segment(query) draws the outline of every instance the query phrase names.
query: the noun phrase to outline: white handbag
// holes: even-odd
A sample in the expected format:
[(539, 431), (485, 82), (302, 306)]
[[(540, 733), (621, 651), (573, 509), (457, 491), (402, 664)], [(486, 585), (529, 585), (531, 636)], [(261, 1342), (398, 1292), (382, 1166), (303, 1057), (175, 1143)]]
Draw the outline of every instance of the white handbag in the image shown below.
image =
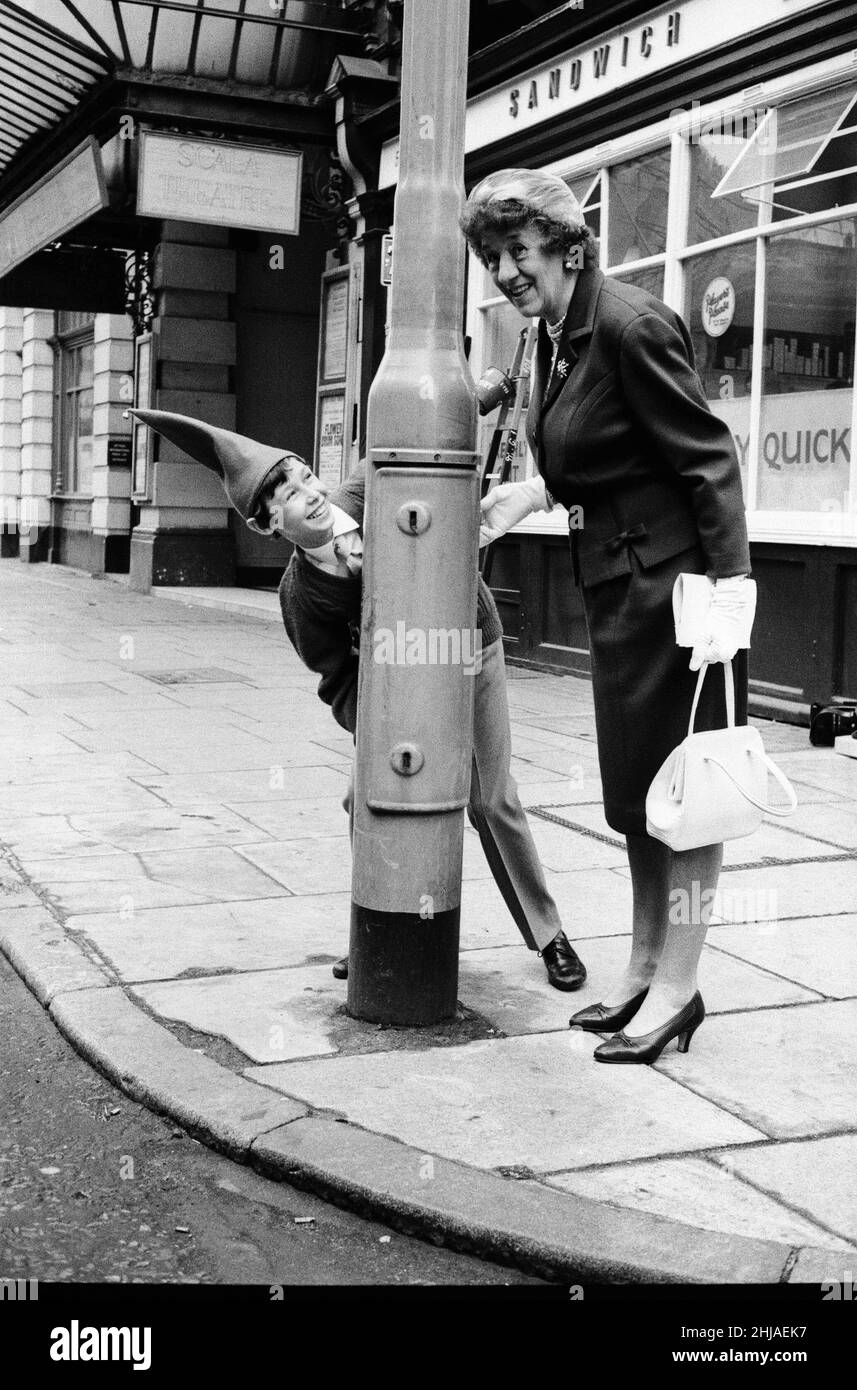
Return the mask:
[[(726, 693), (727, 728), (694, 733), (694, 720), (708, 664), (701, 666), (692, 706), (687, 737), (665, 760), (649, 788), (646, 800), (647, 833), (677, 850), (687, 850), (749, 835), (760, 827), (763, 814), (784, 818), (794, 813), (798, 801), (790, 782), (765, 752), (758, 729), (749, 725), (736, 726), (731, 661), (723, 664)], [(773, 776), (788, 796), (788, 804), (777, 808), (767, 802), (768, 774)]]

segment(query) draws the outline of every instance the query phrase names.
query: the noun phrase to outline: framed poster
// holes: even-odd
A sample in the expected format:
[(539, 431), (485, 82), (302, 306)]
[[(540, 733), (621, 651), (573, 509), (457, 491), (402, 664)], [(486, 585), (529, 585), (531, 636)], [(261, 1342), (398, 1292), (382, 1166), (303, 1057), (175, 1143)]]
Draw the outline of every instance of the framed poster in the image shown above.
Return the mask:
[(345, 380), (347, 366), (349, 277), (347, 268), (324, 276), (322, 291), (321, 337), (319, 371), (319, 385)]
[(346, 470), (345, 422), (348, 417), (348, 370), (350, 357), (349, 346), (352, 329), (350, 307), (359, 297), (357, 293), (352, 297), (350, 268), (346, 266), (325, 272), (321, 281), (320, 326), (318, 363), (315, 445), (315, 470), (319, 477), (331, 487), (338, 487)]
[[(140, 421), (134, 418), (132, 438), (132, 468), (131, 491), (133, 500), (146, 500), (149, 495), (152, 447), (151, 430)], [(153, 352), (152, 333), (139, 336), (135, 342), (134, 386), (134, 408), (149, 408), (152, 394), (152, 358)]]
[(338, 487), (342, 479), (344, 456), (344, 432), (345, 400), (344, 389), (319, 396), (317, 423), (317, 456), (316, 471), (319, 478), (333, 488)]

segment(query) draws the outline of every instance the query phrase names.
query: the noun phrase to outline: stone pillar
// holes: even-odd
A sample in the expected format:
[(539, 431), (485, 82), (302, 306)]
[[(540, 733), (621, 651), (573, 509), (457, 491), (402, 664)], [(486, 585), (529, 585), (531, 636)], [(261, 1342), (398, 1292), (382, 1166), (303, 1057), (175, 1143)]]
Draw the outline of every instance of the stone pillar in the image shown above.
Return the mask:
[(22, 339), (23, 309), (0, 307), (0, 557), (18, 556), (19, 530), (21, 455), (21, 415)]
[(50, 542), (53, 451), (53, 398), (54, 358), (49, 341), (54, 331), (53, 311), (40, 309), (24, 309), (23, 313), (22, 338), (21, 427), (21, 523), (19, 543), (19, 557), (24, 563), (47, 560)]
[(123, 419), (123, 414), (133, 402), (133, 326), (127, 315), (96, 314), (94, 322), (93, 399), (92, 545), (90, 567), (93, 573), (127, 571), (129, 562), (130, 504), (130, 466), (109, 464), (109, 440), (131, 438), (131, 419)]
[[(153, 286), (157, 296), (154, 326), (155, 389), (152, 407), (190, 415), (229, 429), (235, 428), (235, 401), (231, 379), (235, 361), (235, 325), (230, 318), (229, 296), (235, 291), (235, 252), (229, 248), (229, 229), (198, 224), (166, 222), (154, 257)], [(229, 585), (235, 582), (234, 542), (228, 523), (228, 504), (217, 477), (162, 438), (156, 436), (149, 500), (141, 506), (139, 523), (132, 532), (130, 550), (130, 588), (146, 593), (153, 585)]]

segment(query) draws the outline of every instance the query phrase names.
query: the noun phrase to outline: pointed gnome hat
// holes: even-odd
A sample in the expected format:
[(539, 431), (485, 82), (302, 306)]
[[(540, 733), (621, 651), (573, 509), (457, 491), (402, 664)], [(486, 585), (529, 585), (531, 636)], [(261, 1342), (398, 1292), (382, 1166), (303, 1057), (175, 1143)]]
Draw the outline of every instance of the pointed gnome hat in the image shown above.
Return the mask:
[(263, 444), (250, 438), (184, 415), (157, 410), (135, 409), (129, 412), (158, 432), (185, 452), (217, 474), (231, 503), (245, 520), (251, 515), (263, 483), (275, 465), (285, 458), (300, 458), (291, 451)]

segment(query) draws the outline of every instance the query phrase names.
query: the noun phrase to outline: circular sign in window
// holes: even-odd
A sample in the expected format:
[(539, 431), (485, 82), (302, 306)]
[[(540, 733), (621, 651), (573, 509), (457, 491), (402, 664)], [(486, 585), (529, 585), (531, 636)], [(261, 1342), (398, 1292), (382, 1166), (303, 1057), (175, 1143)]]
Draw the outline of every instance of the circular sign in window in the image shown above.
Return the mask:
[(710, 338), (722, 338), (735, 316), (735, 285), (722, 274), (709, 281), (703, 294), (703, 327)]
[(720, 276), (710, 281), (703, 294), (701, 309), (703, 329), (709, 337), (720, 337), (728, 330), (734, 318), (736, 303), (734, 286), (728, 278)]

